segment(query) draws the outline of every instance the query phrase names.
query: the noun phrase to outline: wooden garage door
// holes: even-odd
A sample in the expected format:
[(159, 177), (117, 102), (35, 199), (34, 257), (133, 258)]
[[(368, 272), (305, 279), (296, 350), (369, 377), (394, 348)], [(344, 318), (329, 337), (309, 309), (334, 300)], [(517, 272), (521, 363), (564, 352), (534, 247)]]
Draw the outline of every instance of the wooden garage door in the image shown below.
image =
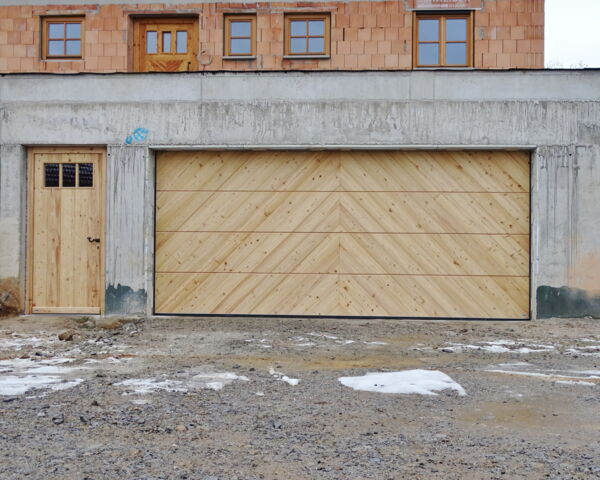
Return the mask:
[(157, 166), (155, 309), (157, 313), (435, 317), (482, 318), (529, 318), (529, 156), (527, 152), (337, 151), (298, 151), (250, 152), (228, 151), (224, 152), (159, 152)]

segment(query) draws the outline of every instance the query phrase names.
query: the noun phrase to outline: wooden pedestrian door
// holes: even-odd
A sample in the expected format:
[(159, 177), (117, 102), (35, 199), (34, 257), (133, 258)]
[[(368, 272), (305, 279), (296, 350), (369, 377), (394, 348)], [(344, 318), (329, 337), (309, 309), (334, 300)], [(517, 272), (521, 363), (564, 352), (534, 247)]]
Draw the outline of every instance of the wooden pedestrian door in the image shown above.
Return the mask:
[(165, 72), (198, 71), (197, 50), (198, 43), (197, 20), (190, 18), (148, 18), (137, 20), (134, 25), (134, 70), (140, 72)]
[(29, 312), (34, 313), (67, 313), (100, 314), (103, 295), (102, 283), (103, 243), (103, 150), (83, 147), (81, 149), (34, 149), (30, 151), (30, 166), (32, 174), (30, 182), (29, 247)]

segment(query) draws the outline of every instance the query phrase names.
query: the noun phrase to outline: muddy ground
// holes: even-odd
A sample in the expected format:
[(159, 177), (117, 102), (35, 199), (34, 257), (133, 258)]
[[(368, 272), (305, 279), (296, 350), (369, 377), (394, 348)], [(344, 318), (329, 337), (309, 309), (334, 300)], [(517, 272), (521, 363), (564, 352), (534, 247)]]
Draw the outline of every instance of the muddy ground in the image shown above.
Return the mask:
[[(548, 320), (532, 322), (490, 322), (211, 318), (162, 318), (123, 323), (78, 317), (63, 318), (31, 317), (0, 320), (0, 479), (213, 479), (539, 479), (600, 478), (600, 320)], [(339, 383), (338, 377), (415, 369), (441, 371), (461, 386), (467, 395), (448, 389), (433, 395), (383, 393), (354, 390)]]

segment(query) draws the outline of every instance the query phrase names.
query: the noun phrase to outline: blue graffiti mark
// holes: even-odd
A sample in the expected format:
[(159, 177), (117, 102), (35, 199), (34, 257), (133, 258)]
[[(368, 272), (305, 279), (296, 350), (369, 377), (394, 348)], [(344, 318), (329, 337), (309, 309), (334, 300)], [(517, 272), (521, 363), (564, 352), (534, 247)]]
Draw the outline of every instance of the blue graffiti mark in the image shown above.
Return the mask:
[(143, 142), (147, 137), (149, 133), (149, 130), (145, 128), (136, 128), (132, 134), (132, 135), (127, 136), (125, 140), (125, 144), (130, 145), (135, 141), (136, 142)]

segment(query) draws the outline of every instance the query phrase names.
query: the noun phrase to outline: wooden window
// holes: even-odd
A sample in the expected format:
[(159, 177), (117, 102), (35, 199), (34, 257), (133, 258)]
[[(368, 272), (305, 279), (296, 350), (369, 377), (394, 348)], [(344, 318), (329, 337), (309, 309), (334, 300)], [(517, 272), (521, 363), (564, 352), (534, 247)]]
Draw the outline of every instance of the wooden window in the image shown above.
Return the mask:
[(415, 67), (472, 67), (472, 23), (470, 14), (416, 14), (415, 19), (415, 38), (413, 55)]
[(225, 24), (224, 55), (227, 57), (254, 57), (256, 50), (256, 16), (252, 15), (225, 15)]
[(285, 16), (285, 56), (329, 56), (330, 52), (330, 18), (329, 14), (290, 14)]
[(49, 188), (84, 188), (93, 187), (93, 163), (44, 163), (44, 187)]
[(42, 36), (43, 40), (42, 45), (43, 50), (42, 55), (44, 59), (56, 59), (83, 58), (84, 29), (84, 21), (83, 17), (44, 17), (42, 24)]

